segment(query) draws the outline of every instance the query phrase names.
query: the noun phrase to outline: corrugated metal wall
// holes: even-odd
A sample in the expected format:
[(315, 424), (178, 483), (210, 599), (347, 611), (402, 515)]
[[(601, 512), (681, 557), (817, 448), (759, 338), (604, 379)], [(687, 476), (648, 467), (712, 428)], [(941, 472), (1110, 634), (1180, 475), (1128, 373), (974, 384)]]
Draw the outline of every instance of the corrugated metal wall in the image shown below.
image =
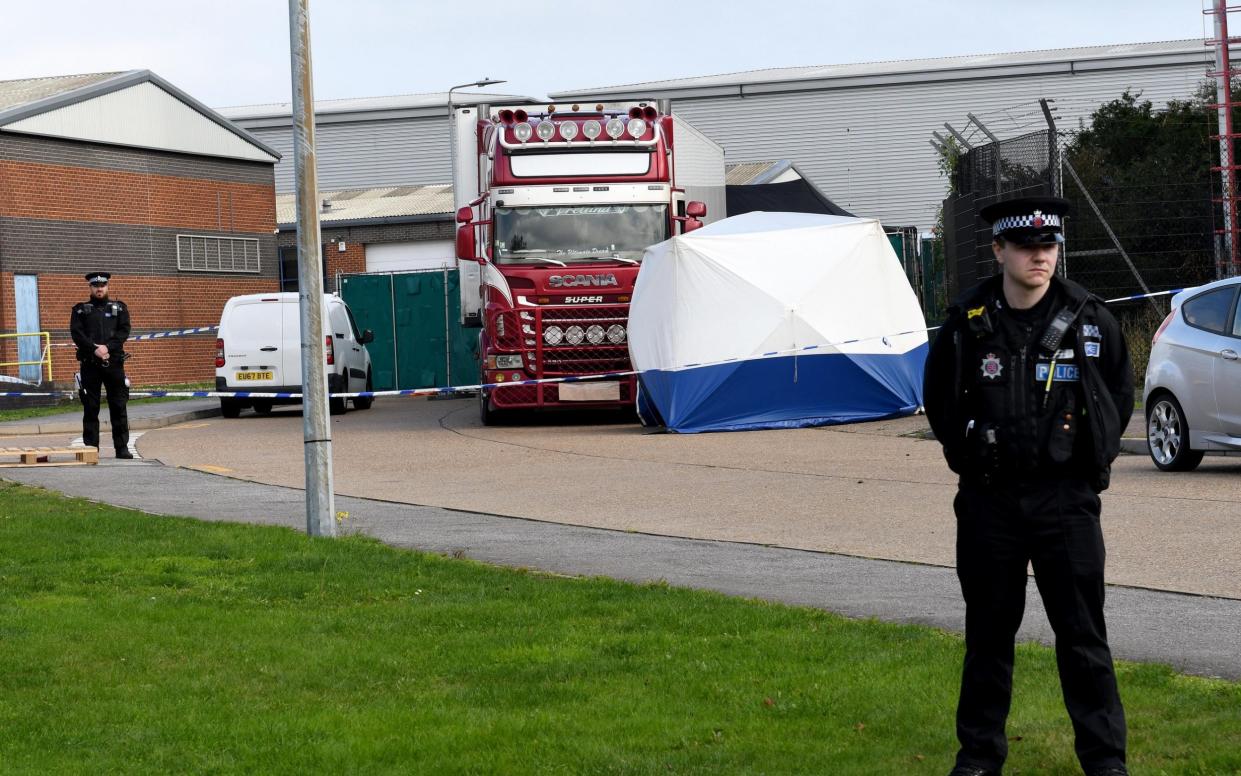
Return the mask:
[[(945, 135), (944, 121), (962, 129), (968, 111), (980, 115), (1002, 139), (1045, 127), (1036, 103), (1040, 97), (1056, 99), (1058, 126), (1072, 129), (1101, 103), (1119, 97), (1128, 87), (1159, 105), (1173, 98), (1189, 98), (1204, 79), (1205, 65), (1197, 64), (861, 87), (778, 94), (673, 99), (674, 111), (725, 149), (728, 163), (789, 159), (833, 201), (857, 215), (880, 217), (886, 225), (930, 228), (947, 188), (928, 138), (934, 129)], [(318, 125), (319, 188), (326, 190), (449, 182), (448, 118), (439, 116)], [(293, 191), (292, 134), (290, 128), (249, 128), (256, 137), (284, 154), (276, 169), (277, 192)], [(1000, 119), (1004, 108), (1023, 106)]]
[[(316, 146), (318, 166), (318, 183), (320, 190), (334, 190), (394, 186), (450, 183), (448, 119), (446, 115), (442, 117), (407, 118), (368, 122), (328, 123), (316, 125)], [(292, 131), (290, 127), (248, 128), (250, 133), (283, 155), (275, 169), (277, 193), (290, 192), (295, 188)]]
[[(856, 215), (879, 217), (886, 225), (931, 228), (947, 182), (939, 175), (936, 153), (928, 142), (934, 129), (945, 135), (944, 121), (963, 129), (968, 111), (977, 114), (1001, 139), (1023, 133), (1016, 128), (1024, 122), (1026, 132), (1046, 127), (1036, 101), (1042, 97), (1056, 99), (1058, 125), (1063, 129), (1074, 128), (1101, 103), (1119, 97), (1127, 87), (1140, 92), (1158, 106), (1172, 98), (1189, 98), (1204, 78), (1204, 66), (1169, 67), (917, 84), (904, 84), (771, 95), (673, 99), (673, 110), (725, 149), (728, 163), (788, 158), (832, 200)], [(1007, 120), (999, 119), (996, 111), (1026, 103)]]

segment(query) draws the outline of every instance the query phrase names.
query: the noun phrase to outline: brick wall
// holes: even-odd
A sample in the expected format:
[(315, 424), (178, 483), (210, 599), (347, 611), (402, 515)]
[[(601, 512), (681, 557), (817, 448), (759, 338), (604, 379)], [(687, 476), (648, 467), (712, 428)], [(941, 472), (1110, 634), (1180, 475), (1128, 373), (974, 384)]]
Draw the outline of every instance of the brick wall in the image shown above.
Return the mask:
[(185, 178), (134, 172), (73, 167), (54, 164), (0, 160), (0, 215), (7, 217), (80, 222), (119, 223), (184, 229), (253, 232), (272, 231), (275, 220), (274, 188), (268, 185)]
[(366, 272), (365, 247), (362, 242), (345, 241), (346, 251), (339, 251), (337, 243), (326, 243), (323, 249), (327, 265), (328, 276), (333, 279), (338, 274)]
[[(40, 323), (53, 337), (54, 380), (62, 385), (70, 381), (77, 367), (67, 330), (72, 305), (88, 298), (85, 271), (112, 271), (111, 296), (128, 304), (134, 334), (218, 324), (223, 305), (233, 295), (278, 291), (279, 265), (276, 249), (273, 165), (0, 133), (0, 329), (15, 332), (14, 273), (37, 275)], [(213, 380), (214, 334), (131, 343), (127, 371), (135, 387)], [(176, 234), (257, 238), (260, 251), (260, 274), (181, 272), (177, 267)], [(16, 345), (0, 339), (0, 361), (16, 360)], [(16, 367), (6, 367), (4, 374), (16, 374)]]
[[(325, 244), (333, 240), (344, 240), (348, 243), (356, 242), (362, 244), (430, 240), (450, 240), (455, 238), (456, 230), (450, 214), (446, 214), (443, 220), (398, 224), (378, 224), (347, 227), (333, 227), (329, 224), (324, 224), (321, 228), (321, 235)], [(297, 240), (295, 230), (290, 227), (282, 227), (277, 239), (277, 244), (282, 247), (296, 245)]]
[[(218, 324), (225, 302), (234, 295), (275, 291), (275, 284), (270, 278), (244, 278), (186, 275), (174, 277), (158, 276), (114, 277), (110, 285), (110, 298), (125, 302), (130, 311), (132, 335)], [(134, 355), (125, 366), (134, 386), (150, 386), (174, 383), (209, 382), (214, 379), (215, 334), (209, 334), (130, 343), (125, 349)], [(40, 326), (50, 333), (53, 346), (53, 380), (58, 383), (70, 382), (77, 367), (69, 331), (69, 321), (73, 305), (88, 299), (88, 287), (82, 275), (39, 274)], [(4, 300), (3, 324), (6, 331), (14, 331), (16, 323), (13, 308), (13, 274), (0, 272), (0, 299)], [(0, 351), (0, 361), (16, 360), (15, 347), (8, 344), (7, 355)], [(5, 374), (16, 374), (15, 368), (6, 368)]]
[[(455, 224), (445, 216), (445, 220), (402, 224), (380, 224), (334, 228), (325, 225), (320, 231), (324, 243), (322, 248), (325, 265), (325, 291), (334, 292), (337, 274), (366, 272), (366, 244), (455, 239)], [(282, 229), (276, 237), (277, 250), (272, 253), (277, 256), (280, 248), (291, 248), (297, 244), (296, 230), (288, 227)], [(338, 251), (338, 244), (342, 240), (348, 248), (343, 252)]]

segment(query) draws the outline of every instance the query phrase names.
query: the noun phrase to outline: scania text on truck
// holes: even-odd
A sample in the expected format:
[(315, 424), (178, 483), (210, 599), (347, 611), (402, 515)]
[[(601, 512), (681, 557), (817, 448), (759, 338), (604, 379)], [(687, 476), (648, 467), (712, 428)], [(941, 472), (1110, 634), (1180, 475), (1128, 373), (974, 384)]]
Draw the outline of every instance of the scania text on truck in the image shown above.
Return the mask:
[(635, 377), (534, 385), (503, 385), (523, 380), (604, 374), (629, 370), (627, 327), (630, 299), (645, 247), (702, 226), (707, 216), (724, 216), (724, 150), (684, 121), (648, 103), (558, 109), (554, 104), (537, 114), (522, 108), (463, 108), (456, 111), (454, 181), (458, 227), (456, 249), (461, 274), (462, 324), (479, 327), (480, 383), (498, 385), (479, 394), (482, 423), (494, 423), (498, 414), (514, 410), (632, 406), (636, 392)]

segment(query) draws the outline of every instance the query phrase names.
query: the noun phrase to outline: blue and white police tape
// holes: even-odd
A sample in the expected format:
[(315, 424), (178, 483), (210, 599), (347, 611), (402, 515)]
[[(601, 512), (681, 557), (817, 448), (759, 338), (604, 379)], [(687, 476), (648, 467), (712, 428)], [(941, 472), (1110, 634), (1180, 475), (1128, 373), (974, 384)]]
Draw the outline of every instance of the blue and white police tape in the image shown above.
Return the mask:
[[(425, 388), (327, 394), (333, 398), (368, 398), (394, 396), (425, 396), (475, 392), (481, 389), (491, 390), (500, 387), (606, 380), (635, 375), (639, 372), (629, 370), (589, 375), (521, 380), (507, 382)], [(173, 391), (147, 390), (130, 392), (129, 397), (156, 398), (172, 397), (187, 398), (288, 399), (300, 399), (303, 395), (299, 392), (233, 391)], [(77, 392), (61, 391), (46, 392), (0, 392), (0, 397), (61, 396), (74, 396)]]
[(132, 337), (127, 341), (132, 342), (167, 338), (214, 332), (220, 328), (217, 325), (199, 327), (145, 334)]
[[(198, 327), (149, 333), (132, 336), (125, 341), (130, 342), (135, 342), (151, 340), (156, 340), (216, 332), (219, 328), (218, 324)], [(73, 342), (67, 343), (54, 343), (52, 347), (77, 347)]]
[[(394, 390), (333, 393), (328, 395), (333, 398), (373, 398), (393, 396), (416, 396), (449, 395), (514, 386), (526, 386), (616, 379), (641, 374), (636, 369), (589, 375), (515, 380), (507, 382)], [(746, 357), (733, 357), (710, 362), (692, 363), (667, 368), (662, 371), (675, 371), (760, 359), (802, 354), (880, 339), (886, 343), (891, 338), (934, 331), (941, 327), (925, 328), (766, 352)], [(130, 397), (148, 397), (266, 399), (298, 399), (303, 396), (300, 392), (235, 391), (231, 392), (207, 391), (149, 391), (130, 391)], [(76, 392), (55, 391), (51, 392), (0, 392), (0, 397), (61, 396), (75, 396)], [(1179, 293), (1186, 289), (1174, 289), (1105, 300), (1105, 304)], [(200, 327), (197, 331), (209, 330), (216, 327)]]
[(1178, 294), (1188, 288), (1179, 288), (1168, 290), (1134, 295), (1105, 300), (1104, 303), (1107, 304), (1138, 300), (1160, 296)]

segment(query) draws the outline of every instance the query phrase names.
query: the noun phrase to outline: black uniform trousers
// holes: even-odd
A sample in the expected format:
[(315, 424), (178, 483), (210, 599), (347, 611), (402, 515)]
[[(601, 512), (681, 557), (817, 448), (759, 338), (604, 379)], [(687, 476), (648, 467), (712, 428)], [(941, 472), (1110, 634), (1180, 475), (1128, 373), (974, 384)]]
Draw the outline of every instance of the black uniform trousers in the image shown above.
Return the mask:
[(1125, 721), (1107, 641), (1103, 610), (1105, 549), (1100, 528), (1100, 498), (1086, 482), (1076, 479), (1042, 479), (988, 485), (963, 481), (954, 503), (958, 524), (956, 552), (958, 575), (966, 604), (966, 651), (957, 717), (957, 731), (961, 746), (957, 763), (999, 770), (1008, 754), (1005, 727), (1011, 699), (1015, 636), (1023, 616), (1029, 561), (1055, 637), (1055, 652), (1064, 701), (1074, 729), (1076, 754), (1085, 769), (1124, 765)]
[(80, 373), (81, 385), (80, 396), (83, 406), (83, 443), (88, 446), (99, 447), (100, 424), (98, 419), (101, 402), (101, 386), (106, 388), (112, 437), (115, 451), (128, 450), (129, 434), (127, 408), (129, 393), (122, 364), (117, 360), (106, 367), (94, 360), (81, 361)]

